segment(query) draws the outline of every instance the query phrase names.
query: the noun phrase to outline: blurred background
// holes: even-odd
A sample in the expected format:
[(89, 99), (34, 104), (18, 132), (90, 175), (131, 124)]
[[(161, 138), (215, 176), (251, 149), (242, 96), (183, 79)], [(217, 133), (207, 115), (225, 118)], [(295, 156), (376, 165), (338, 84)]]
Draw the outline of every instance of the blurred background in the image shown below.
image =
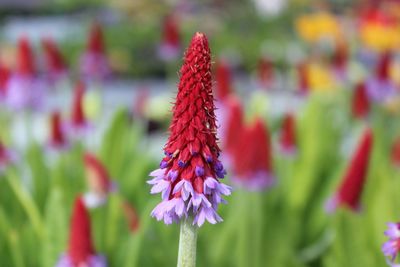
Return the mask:
[[(224, 221), (216, 225), (206, 224), (199, 229), (197, 266), (373, 267), (386, 265), (385, 255), (381, 252), (387, 222), (395, 222), (399, 218), (400, 200), (398, 196), (400, 157), (400, 2), (395, 0), (323, 1), (299, 0), (162, 0), (86, 0), (0, 0), (0, 265), (5, 267), (42, 266), (74, 266), (59, 262), (64, 257), (76, 257), (75, 251), (85, 259), (101, 254), (110, 266), (175, 266), (179, 236), (179, 226), (158, 222), (149, 215), (160, 199), (150, 194), (149, 173), (158, 167), (163, 155), (184, 52), (195, 32), (204, 32), (209, 39), (213, 63), (213, 87), (217, 112), (219, 145), (223, 151), (221, 157), (228, 174), (224, 182), (235, 188), (219, 212)], [(86, 223), (91, 230), (79, 230)], [(85, 266), (97, 266), (89, 260)]]

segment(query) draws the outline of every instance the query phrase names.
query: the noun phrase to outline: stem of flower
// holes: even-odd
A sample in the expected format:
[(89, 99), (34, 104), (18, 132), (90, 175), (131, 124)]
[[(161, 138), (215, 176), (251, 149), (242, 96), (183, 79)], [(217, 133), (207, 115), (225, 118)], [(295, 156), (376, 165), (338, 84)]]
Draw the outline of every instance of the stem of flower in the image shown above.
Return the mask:
[(197, 226), (192, 224), (192, 219), (189, 217), (181, 222), (179, 247), (177, 267), (196, 267), (196, 258), (197, 236)]

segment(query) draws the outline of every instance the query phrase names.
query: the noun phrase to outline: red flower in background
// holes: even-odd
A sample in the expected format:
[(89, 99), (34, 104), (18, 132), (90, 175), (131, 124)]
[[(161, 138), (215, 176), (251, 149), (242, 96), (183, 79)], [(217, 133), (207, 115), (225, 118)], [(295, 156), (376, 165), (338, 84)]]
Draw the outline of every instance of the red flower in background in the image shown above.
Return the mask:
[(171, 14), (165, 17), (163, 21), (162, 30), (162, 38), (161, 43), (159, 49), (159, 55), (161, 59), (165, 61), (169, 61), (176, 60), (180, 53), (181, 47), (181, 39), (178, 25), (177, 20), (175, 16)]
[(273, 64), (270, 59), (266, 58), (267, 57), (263, 57), (259, 59), (257, 67), (257, 75), (258, 81), (261, 87), (265, 89), (267, 89), (271, 87), (274, 77), (274, 73)]
[(42, 44), (45, 54), (46, 64), (47, 68), (47, 72), (55, 79), (60, 78), (60, 76), (65, 75), (67, 70), (66, 64), (62, 55), (57, 45), (53, 40), (49, 38), (46, 38), (42, 40)]
[(379, 102), (385, 101), (389, 99), (396, 93), (396, 89), (394, 84), (390, 76), (390, 70), (392, 62), (392, 54), (389, 50), (380, 55), (379, 61), (376, 67), (375, 75), (369, 78), (366, 83), (366, 87), (369, 99)]
[(227, 98), (225, 107), (227, 110), (227, 118), (222, 135), (222, 140), (221, 140), (223, 144), (224, 154), (232, 154), (237, 146), (238, 141), (241, 133), (244, 127), (244, 118), (242, 105), (238, 97), (234, 95)]
[(96, 207), (101, 205), (105, 202), (107, 197), (110, 192), (114, 191), (116, 186), (112, 181), (107, 169), (104, 165), (96, 156), (92, 154), (87, 152), (83, 156), (86, 175), (87, 180), (89, 188), (89, 192), (85, 194), (84, 198), (85, 202), (88, 207)]
[(67, 144), (66, 136), (65, 136), (62, 123), (61, 113), (59, 111), (55, 111), (51, 113), (50, 122), (50, 140), (49, 142), (52, 147), (58, 148), (62, 148), (66, 146)]
[(81, 73), (84, 78), (91, 80), (102, 80), (108, 77), (111, 73), (108, 60), (106, 54), (105, 46), (104, 42), (103, 29), (99, 23), (93, 23), (88, 39), (87, 48), (86, 52), (82, 56), (80, 64), (81, 69)]
[(281, 151), (285, 154), (290, 155), (294, 154), (295, 153), (297, 148), (296, 139), (296, 121), (294, 115), (291, 113), (286, 113), (284, 117), (280, 134), (279, 142)]
[(10, 71), (8, 67), (1, 63), (0, 64), (0, 99), (2, 99), (6, 97), (7, 95), (8, 84), (10, 76)]
[(356, 87), (354, 93), (353, 92), (352, 105), (352, 113), (355, 118), (362, 119), (367, 117), (369, 113), (370, 109), (370, 102), (367, 93), (366, 88), (364, 83), (359, 83)]
[(19, 38), (18, 47), (16, 71), (19, 75), (34, 76), (36, 72), (36, 71), (33, 52), (29, 41), (26, 37)]
[(216, 66), (215, 72), (216, 82), (216, 91), (217, 99), (221, 101), (223, 101), (233, 92), (232, 85), (232, 81), (231, 72), (229, 64), (225, 61), (223, 60), (219, 60)]
[(28, 39), (23, 37), (19, 39), (18, 46), (16, 68), (8, 80), (6, 89), (7, 93), (6, 102), (11, 109), (14, 110), (33, 109), (34, 110), (41, 109), (43, 105), (43, 100), (45, 96), (45, 85), (36, 75), (36, 71), (33, 52)]
[(262, 190), (274, 184), (275, 180), (272, 167), (272, 160), (271, 145), (269, 133), (264, 123), (260, 118), (256, 118), (255, 122), (251, 126), (244, 128), (237, 141), (238, 143), (235, 153), (232, 167), (234, 175), (232, 179), (237, 184), (249, 190), (253, 190), (257, 191)]
[(129, 203), (128, 202), (124, 202), (123, 205), (123, 210), (129, 226), (129, 229), (134, 233), (139, 230), (140, 224), (139, 217), (137, 212), (135, 208)]
[(74, 208), (71, 220), (70, 233), (68, 252), (61, 257), (55, 267), (67, 267), (88, 266), (105, 267), (107, 266), (105, 257), (96, 253), (93, 244), (91, 230), (91, 225), (90, 216), (81, 197), (77, 197), (74, 204)]
[(84, 110), (83, 101), (84, 101), (85, 87), (83, 83), (82, 82), (78, 82), (75, 87), (72, 105), (71, 114), (71, 118), (72, 126), (77, 129), (84, 128), (87, 126), (87, 121)]
[(364, 187), (368, 172), (369, 160), (372, 149), (373, 143), (373, 134), (371, 130), (367, 129), (364, 133), (356, 150), (346, 171), (341, 183), (338, 188), (338, 189), (333, 198), (329, 200), (326, 207), (328, 212), (333, 212), (338, 206), (344, 206), (356, 211), (359, 207), (362, 192)]
[(391, 160), (392, 164), (396, 167), (400, 167), (400, 137), (397, 137), (394, 141), (392, 145), (391, 154)]
[(298, 86), (298, 90), (300, 94), (304, 95), (308, 94), (308, 93), (310, 89), (310, 84), (308, 76), (308, 64), (305, 62), (298, 64), (297, 67), (297, 72)]

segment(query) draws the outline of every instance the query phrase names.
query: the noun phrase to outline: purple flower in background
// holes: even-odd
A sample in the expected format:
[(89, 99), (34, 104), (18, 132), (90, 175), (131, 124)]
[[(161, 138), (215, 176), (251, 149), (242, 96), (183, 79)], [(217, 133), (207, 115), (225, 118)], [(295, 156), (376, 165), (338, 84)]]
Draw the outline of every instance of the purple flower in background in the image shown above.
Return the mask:
[(382, 245), (382, 250), (387, 259), (388, 264), (393, 267), (399, 267), (400, 265), (400, 264), (396, 263), (395, 262), (398, 254), (400, 250), (400, 224), (398, 223), (387, 223), (388, 229), (383, 233), (390, 239)]
[(217, 213), (217, 209), (220, 203), (225, 203), (221, 196), (230, 195), (231, 191), (230, 187), (223, 184), (219, 181), (227, 173), (219, 160), (220, 149), (217, 144), (216, 131), (215, 107), (212, 91), (211, 66), (211, 57), (207, 37), (201, 33), (196, 33), (186, 53), (184, 63), (181, 69), (181, 76), (170, 129), (170, 136), (164, 150), (166, 155), (160, 164), (160, 168), (149, 174), (154, 178), (147, 182), (152, 185), (151, 194), (161, 193), (162, 199), (161, 203), (156, 206), (151, 215), (158, 220), (163, 220), (167, 225), (189, 216), (193, 218), (193, 224), (200, 226), (207, 220), (211, 225), (223, 220)]

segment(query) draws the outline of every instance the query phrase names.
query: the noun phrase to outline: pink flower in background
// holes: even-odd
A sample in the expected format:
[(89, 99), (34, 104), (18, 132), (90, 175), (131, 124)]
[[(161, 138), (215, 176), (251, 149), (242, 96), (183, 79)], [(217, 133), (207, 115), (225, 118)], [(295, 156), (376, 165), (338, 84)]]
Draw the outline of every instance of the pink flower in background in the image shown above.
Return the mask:
[(297, 149), (296, 136), (296, 121), (294, 115), (291, 113), (286, 113), (283, 119), (282, 127), (280, 133), (279, 143), (281, 152), (285, 155), (290, 155), (288, 156), (295, 154)]
[(102, 26), (98, 23), (94, 23), (91, 29), (88, 40), (87, 48), (81, 58), (80, 67), (81, 73), (84, 79), (100, 81), (108, 77), (111, 73), (109, 63), (106, 55), (104, 41)]
[(160, 59), (164, 61), (171, 61), (175, 60), (179, 57), (181, 50), (181, 39), (178, 24), (175, 16), (171, 14), (165, 17), (163, 21), (162, 30), (162, 38), (161, 43), (159, 47), (158, 52)]
[(106, 267), (107, 265), (105, 257), (99, 254), (96, 254), (93, 243), (91, 231), (91, 225), (90, 216), (81, 197), (77, 197), (74, 204), (74, 208), (71, 220), (70, 233), (68, 252), (61, 256), (55, 267)]
[(149, 174), (154, 178), (147, 182), (152, 185), (151, 194), (161, 193), (163, 199), (150, 214), (158, 220), (163, 220), (167, 224), (178, 222), (183, 218), (189, 216), (194, 218), (193, 223), (200, 227), (206, 220), (213, 224), (223, 220), (217, 213), (217, 209), (220, 203), (225, 203), (221, 196), (231, 194), (230, 187), (220, 183), (219, 179), (223, 178), (226, 172), (222, 164), (218, 159), (220, 150), (217, 144), (216, 131), (216, 121), (214, 111), (214, 101), (212, 91), (211, 62), (211, 54), (206, 36), (201, 33), (196, 33), (193, 38), (186, 52), (183, 65), (180, 71), (180, 80), (175, 104), (173, 110), (173, 116), (170, 128), (170, 136), (164, 148), (165, 158), (160, 162), (160, 167)]
[(67, 67), (64, 59), (59, 49), (53, 39), (49, 38), (44, 38), (42, 41), (42, 47), (43, 47), (46, 66), (46, 72), (49, 77), (50, 80), (54, 82), (62, 78), (66, 77), (67, 73)]
[(362, 192), (364, 187), (368, 172), (369, 160), (373, 145), (373, 132), (368, 128), (363, 134), (357, 148), (354, 153), (340, 185), (332, 198), (328, 200), (326, 207), (328, 212), (333, 212), (340, 206), (344, 206), (354, 211), (359, 209)]
[(232, 165), (233, 175), (232, 180), (239, 186), (251, 191), (260, 191), (275, 184), (275, 178), (272, 166), (272, 158), (270, 138), (267, 128), (260, 118), (256, 118), (255, 122), (251, 125), (244, 128), (237, 140), (238, 144), (235, 153)]
[(84, 162), (86, 177), (89, 188), (89, 192), (84, 195), (85, 204), (89, 207), (96, 207), (102, 205), (106, 200), (109, 193), (116, 190), (116, 185), (112, 181), (110, 176), (106, 168), (100, 160), (94, 155), (90, 153), (84, 153)]
[(15, 70), (11, 75), (7, 83), (7, 103), (10, 108), (14, 110), (31, 109), (41, 109), (44, 103), (43, 99), (45, 95), (45, 85), (43, 81), (37, 77), (33, 55), (33, 52), (28, 39), (24, 37), (20, 39), (19, 38), (17, 56), (17, 65)]

